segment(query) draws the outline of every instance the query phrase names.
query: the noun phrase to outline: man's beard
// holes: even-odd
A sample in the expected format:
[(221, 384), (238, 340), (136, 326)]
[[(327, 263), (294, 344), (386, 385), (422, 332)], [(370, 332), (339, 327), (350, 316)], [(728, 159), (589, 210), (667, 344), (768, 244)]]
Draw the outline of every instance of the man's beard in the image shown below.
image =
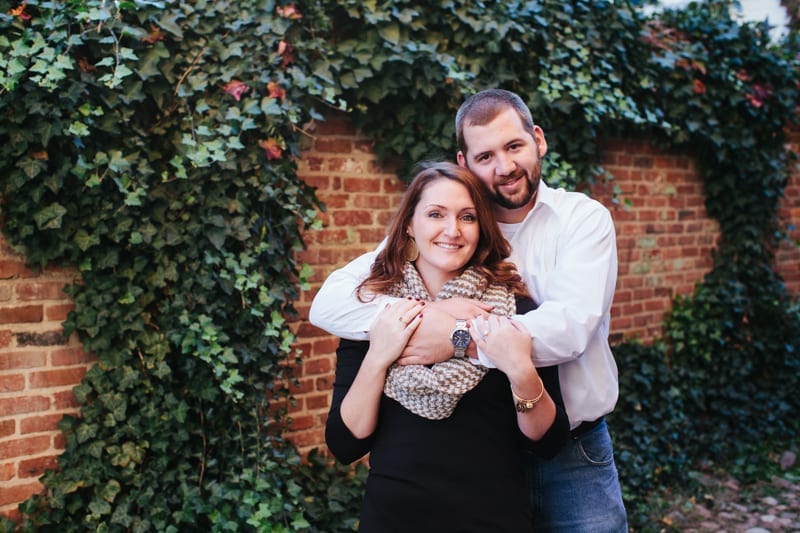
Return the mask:
[(536, 193), (538, 189), (538, 185), (541, 178), (541, 161), (532, 170), (532, 174), (524, 174), (522, 177), (526, 187), (525, 192), (520, 198), (513, 199), (503, 195), (496, 188), (492, 192), (492, 201), (499, 206), (503, 208), (512, 210), (524, 207), (529, 203)]

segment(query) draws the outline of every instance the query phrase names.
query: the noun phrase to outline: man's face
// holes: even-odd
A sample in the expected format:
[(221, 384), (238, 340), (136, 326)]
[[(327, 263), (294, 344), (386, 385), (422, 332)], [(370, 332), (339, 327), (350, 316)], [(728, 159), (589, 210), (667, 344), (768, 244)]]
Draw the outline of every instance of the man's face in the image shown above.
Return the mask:
[(521, 119), (513, 109), (508, 108), (487, 124), (481, 126), (467, 125), (463, 129), (464, 141), (468, 153), (459, 152), (457, 156), (459, 164), (469, 169), (480, 178), (489, 190), (500, 222), (512, 223), (521, 221), (534, 204), (535, 196), (541, 177), (541, 159), (546, 153), (546, 143), (542, 129), (535, 125), (533, 137), (525, 130)]

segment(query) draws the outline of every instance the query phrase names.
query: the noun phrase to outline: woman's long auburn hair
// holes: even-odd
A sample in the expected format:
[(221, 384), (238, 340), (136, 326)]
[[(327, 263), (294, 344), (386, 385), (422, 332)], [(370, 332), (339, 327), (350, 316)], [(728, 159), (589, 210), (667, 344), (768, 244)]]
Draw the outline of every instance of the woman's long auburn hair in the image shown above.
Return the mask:
[(464, 186), (474, 204), (480, 231), (478, 244), (474, 253), (464, 268), (472, 266), (490, 282), (504, 285), (517, 294), (528, 295), (527, 290), (515, 266), (506, 260), (511, 251), (510, 245), (501, 233), (489, 200), (489, 193), (482, 182), (470, 171), (453, 163), (439, 161), (423, 163), (406, 190), (388, 232), (386, 245), (378, 254), (368, 275), (357, 288), (357, 295), (360, 301), (370, 300), (377, 294), (386, 294), (394, 284), (402, 281), (406, 247), (411, 239), (407, 231), (422, 194), (428, 185), (440, 179), (454, 180)]

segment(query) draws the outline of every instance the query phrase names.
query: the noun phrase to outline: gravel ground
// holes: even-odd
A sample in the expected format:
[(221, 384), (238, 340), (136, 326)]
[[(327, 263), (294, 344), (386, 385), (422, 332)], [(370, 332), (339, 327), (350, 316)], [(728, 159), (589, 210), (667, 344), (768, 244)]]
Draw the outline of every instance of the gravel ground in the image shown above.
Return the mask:
[(674, 502), (661, 519), (661, 531), (668, 532), (760, 533), (777, 532), (800, 532), (800, 481), (796, 474), (776, 477), (771, 480), (743, 486), (734, 479), (703, 476), (699, 479), (704, 488), (703, 496)]

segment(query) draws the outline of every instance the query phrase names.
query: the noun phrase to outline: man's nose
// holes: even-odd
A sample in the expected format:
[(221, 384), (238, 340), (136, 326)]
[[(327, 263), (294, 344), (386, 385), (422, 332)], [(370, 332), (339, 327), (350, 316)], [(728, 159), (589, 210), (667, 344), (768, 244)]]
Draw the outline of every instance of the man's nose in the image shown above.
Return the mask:
[(504, 155), (501, 155), (496, 158), (497, 164), (495, 171), (498, 175), (503, 176), (509, 175), (513, 173), (516, 167), (516, 165), (512, 157)]

